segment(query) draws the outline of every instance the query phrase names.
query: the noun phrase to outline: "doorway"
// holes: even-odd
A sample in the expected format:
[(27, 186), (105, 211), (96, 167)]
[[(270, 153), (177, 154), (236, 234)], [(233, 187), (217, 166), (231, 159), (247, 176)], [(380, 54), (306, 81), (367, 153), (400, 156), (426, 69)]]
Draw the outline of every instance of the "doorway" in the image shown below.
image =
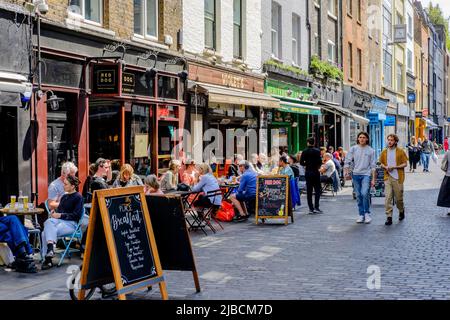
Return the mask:
[(65, 99), (56, 105), (47, 104), (47, 145), (48, 167), (48, 183), (50, 183), (60, 176), (63, 163), (69, 161), (74, 162), (76, 166), (78, 162), (78, 147), (74, 138), (75, 137), (74, 132), (76, 128), (75, 123), (75, 117), (77, 102), (77, 94), (66, 93), (62, 92), (55, 92), (57, 96)]
[(5, 205), (9, 202), (9, 195), (18, 195), (18, 165), (17, 167), (18, 160), (17, 137), (17, 115), (18, 107), (10, 107), (0, 106), (0, 164), (0, 204)]

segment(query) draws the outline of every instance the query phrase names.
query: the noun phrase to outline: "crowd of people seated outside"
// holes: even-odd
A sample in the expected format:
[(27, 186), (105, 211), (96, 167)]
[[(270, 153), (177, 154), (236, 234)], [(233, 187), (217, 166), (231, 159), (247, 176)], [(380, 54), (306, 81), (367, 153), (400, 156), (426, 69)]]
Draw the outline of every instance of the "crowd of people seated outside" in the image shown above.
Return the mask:
[[(221, 206), (223, 198), (218, 196), (212, 197), (207, 196), (208, 192), (220, 190), (219, 182), (210, 165), (205, 163), (197, 164), (191, 158), (182, 162), (178, 160), (171, 160), (167, 171), (159, 177), (153, 174), (142, 177), (136, 175), (131, 164), (120, 165), (120, 161), (99, 158), (89, 166), (89, 175), (86, 179), (81, 195), (78, 191), (79, 181), (77, 177), (78, 168), (71, 162), (67, 162), (62, 165), (60, 176), (51, 183), (48, 188), (48, 198), (46, 202), (49, 213), (48, 219), (43, 222), (42, 239), (42, 253), (44, 258), (42, 269), (50, 269), (53, 265), (53, 260), (58, 239), (62, 235), (66, 235), (72, 233), (83, 216), (84, 204), (91, 202), (93, 193), (97, 190), (135, 186), (143, 186), (146, 195), (157, 195), (180, 190), (180, 184), (194, 192), (203, 192), (194, 204), (195, 207)], [(293, 155), (276, 152), (271, 157), (263, 153), (251, 155), (248, 162), (240, 153), (235, 156), (226, 173), (227, 180), (235, 176), (234, 181), (239, 184), (235, 193), (231, 194), (229, 199), (235, 209), (235, 221), (245, 221), (249, 218), (248, 206), (253, 205), (256, 198), (257, 175), (281, 174), (289, 176), (298, 182), (301, 189), (305, 189), (308, 180), (317, 175), (319, 182), (330, 183), (332, 175), (335, 171), (339, 171), (346, 155), (342, 147), (337, 150), (322, 148), (317, 154), (319, 161), (315, 166), (304, 162), (308, 157), (306, 150)], [(36, 272), (36, 267), (31, 256), (32, 252), (27, 235), (27, 231), (16, 216), (0, 217), (0, 241), (7, 242), (16, 257), (17, 270), (24, 272)], [(83, 254), (88, 219), (86, 219), (81, 246), (81, 251)], [(315, 185), (311, 184), (311, 195)], [(320, 210), (317, 202), (316, 209)]]

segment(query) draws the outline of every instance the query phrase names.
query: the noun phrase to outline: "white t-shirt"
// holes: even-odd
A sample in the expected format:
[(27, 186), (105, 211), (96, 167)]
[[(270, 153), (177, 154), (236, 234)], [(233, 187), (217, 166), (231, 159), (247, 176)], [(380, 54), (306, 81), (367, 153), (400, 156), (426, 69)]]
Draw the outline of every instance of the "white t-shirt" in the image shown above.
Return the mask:
[[(388, 148), (387, 151), (387, 163), (388, 167), (393, 167), (397, 166), (396, 159), (396, 148), (392, 149)], [(399, 179), (398, 171), (399, 170), (395, 169), (389, 172), (389, 173), (392, 177), (393, 178), (397, 180)]]
[(330, 178), (336, 169), (336, 167), (333, 161), (333, 160), (329, 159), (324, 165), (325, 170), (326, 169), (325, 175), (329, 178)]
[(55, 180), (49, 185), (48, 190), (48, 199), (51, 200), (59, 202), (61, 198), (65, 193), (64, 186), (64, 182), (59, 178), (58, 178)]

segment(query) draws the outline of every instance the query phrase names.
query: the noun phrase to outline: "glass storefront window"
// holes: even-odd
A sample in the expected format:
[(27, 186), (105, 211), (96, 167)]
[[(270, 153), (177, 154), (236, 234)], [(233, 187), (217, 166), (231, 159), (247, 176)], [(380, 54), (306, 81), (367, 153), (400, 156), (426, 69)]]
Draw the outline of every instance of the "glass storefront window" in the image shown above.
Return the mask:
[(120, 138), (121, 120), (120, 113), (121, 107), (119, 103), (109, 102), (105, 104), (98, 104), (94, 101), (90, 103), (89, 110), (89, 154), (90, 162), (95, 162), (97, 158), (101, 157), (107, 159), (120, 159), (121, 154), (120, 143)]
[(151, 173), (151, 136), (152, 128), (150, 114), (150, 106), (138, 105), (132, 105), (131, 112), (126, 112), (125, 117), (125, 161), (133, 166), (136, 175), (143, 177)]
[(177, 78), (165, 76), (159, 76), (158, 79), (158, 97), (161, 98), (172, 99), (177, 100), (177, 90), (178, 92), (177, 85)]

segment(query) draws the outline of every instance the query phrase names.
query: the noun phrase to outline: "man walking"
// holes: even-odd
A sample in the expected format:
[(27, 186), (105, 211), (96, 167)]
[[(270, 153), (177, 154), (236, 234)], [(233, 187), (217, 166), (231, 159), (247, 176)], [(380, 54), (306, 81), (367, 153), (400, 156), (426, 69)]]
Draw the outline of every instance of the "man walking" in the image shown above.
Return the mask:
[(376, 164), (375, 159), (375, 151), (369, 145), (369, 135), (365, 132), (359, 132), (357, 139), (357, 144), (350, 149), (345, 159), (344, 172), (345, 170), (345, 176), (349, 176), (349, 168), (352, 167), (353, 172), (352, 179), (354, 188), (357, 198), (359, 217), (356, 222), (359, 223), (370, 223), (372, 219), (370, 215), (370, 187), (374, 187), (375, 183)]
[[(305, 169), (305, 175), (307, 190), (307, 198), (309, 209), (309, 214), (324, 213), (319, 209), (319, 204), (321, 193), (321, 189), (320, 174), (319, 170), (322, 164), (322, 158), (321, 160), (320, 150), (314, 147), (315, 143), (314, 138), (307, 138), (307, 148), (303, 151), (301, 156), (300, 163)], [(312, 198), (313, 188), (315, 193), (315, 202), (313, 206)]]
[(422, 162), (424, 167), (423, 172), (429, 172), (429, 164), (430, 160), (431, 152), (434, 152), (434, 148), (432, 143), (428, 139), (427, 137), (424, 137), (424, 140), (422, 144)]
[(379, 161), (381, 163), (381, 167), (385, 170), (384, 176), (385, 184), (385, 206), (387, 218), (385, 225), (392, 225), (393, 201), (393, 197), (395, 196), (396, 201), (399, 212), (399, 221), (402, 221), (405, 217), (405, 211), (403, 197), (405, 173), (404, 169), (407, 165), (408, 159), (405, 152), (398, 145), (399, 140), (398, 136), (394, 134), (390, 134), (387, 138), (387, 143), (388, 147), (382, 151)]

